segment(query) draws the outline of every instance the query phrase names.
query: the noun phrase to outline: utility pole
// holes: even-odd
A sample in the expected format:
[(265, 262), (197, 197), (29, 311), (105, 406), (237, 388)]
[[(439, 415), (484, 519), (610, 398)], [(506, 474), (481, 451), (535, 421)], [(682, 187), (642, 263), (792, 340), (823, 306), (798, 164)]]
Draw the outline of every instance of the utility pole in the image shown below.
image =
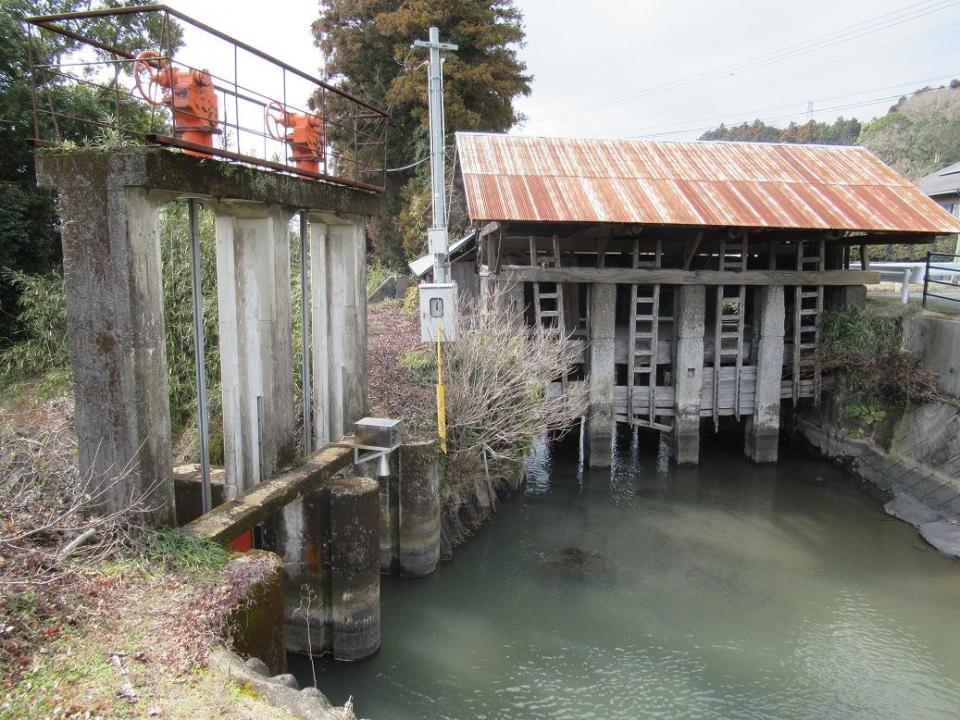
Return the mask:
[(424, 47), (429, 49), (428, 94), (431, 165), (432, 207), (432, 225), (428, 233), (428, 247), (434, 261), (434, 283), (448, 283), (448, 245), (445, 197), (443, 87), (441, 60), (441, 50), (455, 51), (459, 46), (449, 43), (441, 43), (439, 39), (439, 31), (437, 27), (429, 27), (429, 41), (414, 41), (414, 47)]

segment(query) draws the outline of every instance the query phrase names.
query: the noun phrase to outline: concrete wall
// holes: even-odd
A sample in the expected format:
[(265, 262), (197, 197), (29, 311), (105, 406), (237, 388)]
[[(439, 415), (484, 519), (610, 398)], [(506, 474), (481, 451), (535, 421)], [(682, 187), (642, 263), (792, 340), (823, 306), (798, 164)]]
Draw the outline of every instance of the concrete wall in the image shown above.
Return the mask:
[(938, 375), (940, 390), (954, 396), (960, 396), (960, 319), (928, 313), (906, 316), (904, 330), (906, 347), (920, 356), (922, 366)]

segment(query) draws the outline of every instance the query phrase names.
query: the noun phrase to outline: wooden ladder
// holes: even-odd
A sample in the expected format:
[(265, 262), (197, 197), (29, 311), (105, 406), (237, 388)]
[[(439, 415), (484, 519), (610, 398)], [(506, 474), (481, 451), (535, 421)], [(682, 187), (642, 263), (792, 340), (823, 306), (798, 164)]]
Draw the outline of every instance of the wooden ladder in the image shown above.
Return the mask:
[[(563, 284), (559, 282), (550, 283), (544, 282), (533, 282), (534, 307), (537, 326), (540, 328), (557, 329), (561, 337), (567, 336), (567, 328), (565, 318)], [(560, 260), (559, 243), (557, 235), (552, 235), (552, 246), (545, 255), (542, 262), (538, 262), (538, 250), (535, 236), (529, 236), (530, 267), (560, 268)], [(565, 373), (561, 378), (561, 383), (566, 395), (568, 379)]]
[[(716, 289), (716, 304), (714, 334), (713, 393), (712, 413), (716, 432), (719, 426), (720, 390), (721, 367), (730, 357), (734, 359), (735, 371), (733, 397), (735, 418), (740, 421), (741, 399), (741, 381), (743, 361), (745, 308), (746, 304), (746, 285), (730, 286), (719, 285)], [(745, 233), (739, 240), (720, 239), (719, 271), (747, 271), (748, 249), (748, 237)]]
[[(819, 405), (822, 386), (821, 370), (817, 353), (821, 330), (821, 324), (824, 302), (824, 290), (822, 285), (816, 286), (796, 286), (794, 298), (792, 374), (793, 395), (794, 403), (800, 398), (802, 380), (805, 375), (811, 377), (814, 403)], [(797, 272), (824, 270), (826, 245), (823, 239), (798, 242), (797, 247)]]
[[(563, 283), (533, 282), (534, 304), (537, 324), (542, 327), (549, 328), (556, 328), (565, 333)], [(560, 259), (558, 238), (555, 234), (552, 239), (552, 247), (544, 258), (542, 262), (538, 262), (537, 246), (535, 237), (530, 236), (529, 241), (531, 267), (560, 268)]]
[[(642, 285), (632, 284), (631, 289), (629, 334), (627, 360), (627, 414), (630, 424), (665, 431), (672, 430), (671, 426), (657, 421), (656, 400), (658, 359), (657, 354), (661, 319), (660, 314), (660, 284)], [(662, 241), (658, 239), (653, 260), (640, 261), (639, 240), (635, 240), (631, 266), (636, 269), (642, 268), (659, 269), (662, 263)], [(647, 403), (645, 412), (634, 406), (635, 396), (637, 392), (647, 392)]]

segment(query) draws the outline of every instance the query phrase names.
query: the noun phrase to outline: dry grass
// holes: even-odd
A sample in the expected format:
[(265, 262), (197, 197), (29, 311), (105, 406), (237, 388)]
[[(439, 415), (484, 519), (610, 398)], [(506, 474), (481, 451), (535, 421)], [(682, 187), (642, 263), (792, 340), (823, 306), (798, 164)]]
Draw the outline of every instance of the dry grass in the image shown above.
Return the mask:
[(225, 636), (232, 615), (275, 566), (270, 558), (227, 564), (228, 554), (217, 546), (180, 535), (177, 531), (148, 532), (118, 521), (111, 525), (99, 524), (89, 540), (63, 556), (77, 532), (99, 522), (76, 510), (85, 485), (76, 468), (76, 443), (72, 428), (72, 405), (65, 399), (32, 406), (27, 403), (0, 412), (0, 720), (27, 718), (285, 718), (289, 716), (264, 704), (255, 694), (204, 667), (208, 650)]
[(434, 389), (431, 379), (402, 363), (402, 359), (411, 352), (425, 347), (420, 341), (420, 326), (417, 316), (404, 312), (399, 301), (387, 301), (368, 306), (368, 327), (367, 372), (369, 410), (372, 415), (404, 420), (404, 433), (409, 436), (433, 436), (435, 429)]
[(109, 572), (91, 573), (77, 579), (72, 588), (76, 609), (61, 625), (50, 625), (48, 641), (38, 648), (17, 685), (5, 688), (7, 698), (0, 707), (0, 718), (109, 718), (150, 717), (194, 719), (201, 718), (286, 718), (286, 714), (263, 704), (254, 694), (203, 667), (208, 647), (219, 641), (218, 628), (227, 615), (225, 598), (234, 592), (226, 583), (212, 579), (206, 582), (167, 575), (145, 576), (132, 569), (113, 574)]

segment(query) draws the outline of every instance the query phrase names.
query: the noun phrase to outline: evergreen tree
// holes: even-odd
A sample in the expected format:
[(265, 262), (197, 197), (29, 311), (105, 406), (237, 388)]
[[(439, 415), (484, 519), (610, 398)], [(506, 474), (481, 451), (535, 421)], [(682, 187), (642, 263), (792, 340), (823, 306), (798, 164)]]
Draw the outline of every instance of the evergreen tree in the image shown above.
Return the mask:
[[(520, 119), (513, 106), (514, 97), (529, 94), (531, 77), (516, 52), (524, 40), (521, 12), (508, 0), (321, 0), (321, 13), (312, 30), (326, 61), (325, 74), (333, 84), (391, 112), (387, 159), (388, 167), (400, 167), (428, 156), (427, 78), (424, 52), (411, 49), (413, 41), (426, 38), (429, 26), (438, 26), (442, 40), (458, 44), (458, 52), (445, 54), (444, 79), (448, 168), (453, 158), (453, 132), (459, 130), (506, 131)], [(422, 252), (430, 219), (429, 164), (424, 162), (405, 171), (389, 174), (381, 215), (371, 224), (370, 235), (378, 260), (395, 265)], [(451, 232), (455, 234), (465, 225), (463, 209), (456, 202), (451, 209)]]

